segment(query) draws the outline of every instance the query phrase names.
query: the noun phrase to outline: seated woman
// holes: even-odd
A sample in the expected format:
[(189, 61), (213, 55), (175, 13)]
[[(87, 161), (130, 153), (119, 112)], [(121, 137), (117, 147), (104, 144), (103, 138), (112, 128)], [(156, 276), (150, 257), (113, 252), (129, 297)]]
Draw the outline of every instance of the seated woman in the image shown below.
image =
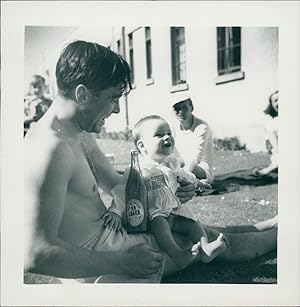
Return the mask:
[(278, 170), (278, 90), (270, 95), (269, 99), (269, 103), (267, 107), (264, 112), (268, 116), (268, 120), (265, 126), (266, 139), (270, 144), (271, 150), (271, 156), (270, 158), (271, 162), (268, 166), (264, 168), (259, 170), (257, 168), (253, 170), (254, 175), (260, 176), (263, 175), (267, 175), (274, 171)]

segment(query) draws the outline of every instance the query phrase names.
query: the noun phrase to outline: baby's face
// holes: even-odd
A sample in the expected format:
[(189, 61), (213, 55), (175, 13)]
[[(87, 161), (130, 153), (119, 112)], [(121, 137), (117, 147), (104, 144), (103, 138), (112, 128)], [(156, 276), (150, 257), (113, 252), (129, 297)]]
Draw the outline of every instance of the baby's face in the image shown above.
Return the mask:
[(175, 141), (172, 135), (171, 129), (167, 122), (163, 120), (159, 119), (152, 119), (145, 123), (142, 128), (141, 139), (144, 145), (143, 152), (144, 154), (148, 155), (151, 159), (155, 161), (160, 162), (173, 152), (175, 143)]

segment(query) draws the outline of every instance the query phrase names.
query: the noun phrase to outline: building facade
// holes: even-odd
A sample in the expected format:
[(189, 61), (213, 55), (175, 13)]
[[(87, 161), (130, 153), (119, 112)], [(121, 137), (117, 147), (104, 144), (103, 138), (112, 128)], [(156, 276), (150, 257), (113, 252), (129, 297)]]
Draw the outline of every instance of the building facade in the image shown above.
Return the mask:
[(126, 127), (131, 128), (140, 117), (150, 114), (158, 114), (164, 117), (173, 124), (175, 120), (171, 103), (183, 97), (190, 96), (194, 104), (194, 114), (208, 122), (213, 130), (214, 137), (219, 138), (237, 136), (244, 145), (251, 151), (265, 150), (265, 142), (264, 125), (266, 117), (263, 112), (268, 102), (268, 96), (278, 88), (278, 27), (174, 27), (146, 26), (128, 27), (123, 27), (91, 28), (87, 29), (80, 27), (72, 32), (53, 54), (45, 65), (49, 67), (50, 75), (54, 76), (55, 65), (61, 48), (71, 41), (78, 39), (94, 41), (104, 45), (124, 56), (131, 66), (133, 75), (133, 88), (129, 96), (121, 98), (120, 103), (121, 113), (117, 116), (112, 115), (106, 122), (106, 131), (123, 131)]
[(124, 56), (132, 67), (134, 84), (133, 89), (127, 99), (127, 115), (125, 106), (121, 106), (123, 121), (112, 119), (107, 128), (121, 130), (128, 125), (130, 129), (140, 117), (149, 114), (160, 114), (171, 122), (175, 121), (171, 104), (182, 97), (190, 96), (194, 103), (194, 114), (210, 123), (215, 137), (237, 136), (252, 151), (265, 150), (264, 122), (265, 118), (263, 111), (267, 104), (269, 95), (278, 88), (278, 27), (209, 27), (205, 28), (187, 27), (157, 27), (129, 27), (113, 28), (110, 48)]

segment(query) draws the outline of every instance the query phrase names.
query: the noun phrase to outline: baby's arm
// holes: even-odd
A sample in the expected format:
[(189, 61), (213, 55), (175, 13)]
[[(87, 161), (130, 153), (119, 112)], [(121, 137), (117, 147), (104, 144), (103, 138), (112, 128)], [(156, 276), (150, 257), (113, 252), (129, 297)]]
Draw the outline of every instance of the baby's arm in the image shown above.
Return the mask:
[(202, 180), (197, 179), (195, 175), (191, 172), (185, 171), (184, 169), (180, 168), (178, 171), (178, 182), (186, 181), (191, 183), (195, 185), (195, 188), (197, 188), (201, 191), (203, 191), (205, 189), (210, 189), (211, 187), (210, 180), (208, 179), (200, 179)]
[(115, 231), (123, 231), (122, 223), (121, 220), (122, 220), (121, 216), (117, 214), (112, 211), (110, 211), (110, 207), (107, 212), (103, 215), (104, 225), (104, 226), (110, 228), (108, 229), (112, 229)]
[(198, 187), (199, 181), (193, 173), (185, 170), (183, 168), (179, 168), (177, 171), (177, 180), (179, 183), (182, 182), (188, 182), (194, 184), (195, 188)]

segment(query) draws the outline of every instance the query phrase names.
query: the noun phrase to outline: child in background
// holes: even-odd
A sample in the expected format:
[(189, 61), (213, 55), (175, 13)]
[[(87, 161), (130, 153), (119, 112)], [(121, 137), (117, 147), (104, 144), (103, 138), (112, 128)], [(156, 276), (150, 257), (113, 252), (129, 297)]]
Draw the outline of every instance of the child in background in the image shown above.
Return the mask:
[[(194, 183), (195, 187), (202, 186), (201, 181), (196, 178), (194, 174), (184, 171), (180, 166), (180, 159), (175, 148), (175, 142), (169, 124), (162, 118), (156, 115), (152, 115), (141, 119), (135, 126), (133, 130), (134, 142), (140, 154), (140, 165), (148, 190), (148, 197), (150, 228), (160, 247), (163, 250), (170, 256), (179, 268), (184, 268), (191, 259), (200, 252), (202, 262), (209, 262), (221, 253), (226, 249), (227, 241), (226, 237), (222, 233), (215, 241), (209, 242), (205, 230), (198, 221), (198, 217), (194, 215), (187, 204), (182, 205), (175, 194), (179, 182), (184, 181)], [(104, 215), (105, 225), (116, 230), (120, 230), (121, 224), (121, 217), (125, 208), (125, 204), (118, 197), (114, 197), (114, 203), (107, 213)], [(186, 235), (194, 244), (191, 249), (183, 249), (178, 246), (172, 235), (172, 231)]]
[(49, 108), (52, 102), (51, 100), (45, 97), (46, 85), (45, 79), (39, 75), (33, 75), (30, 82), (28, 95), (24, 98), (24, 113), (25, 117), (24, 122), (24, 127), (25, 131), (29, 129), (32, 122), (35, 122), (39, 120)]

